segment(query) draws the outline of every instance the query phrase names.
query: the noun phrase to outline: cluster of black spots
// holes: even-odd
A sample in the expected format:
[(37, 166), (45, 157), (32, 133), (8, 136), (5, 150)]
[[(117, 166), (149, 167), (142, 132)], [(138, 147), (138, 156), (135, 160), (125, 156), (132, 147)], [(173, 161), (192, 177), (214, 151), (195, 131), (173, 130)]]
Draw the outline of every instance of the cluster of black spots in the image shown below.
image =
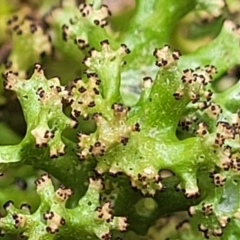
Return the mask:
[(192, 120), (190, 118), (186, 118), (181, 120), (180, 120), (178, 124), (179, 128), (180, 126), (182, 130), (189, 131), (191, 128), (192, 124)]
[(43, 74), (43, 69), (41, 65), (42, 64), (36, 63), (34, 66), (34, 71), (39, 74)]
[(105, 148), (105, 144), (100, 142), (99, 140), (95, 142), (94, 145), (90, 145), (89, 149), (89, 153), (90, 153), (92, 157), (101, 156), (101, 157), (104, 156), (105, 150), (106, 152)]
[[(81, 115), (81, 111), (80, 111), (76, 109), (74, 109), (72, 115), (71, 113), (71, 117), (76, 118), (80, 116)], [(79, 104), (80, 104), (80, 103), (79, 102)]]
[(191, 192), (187, 192), (185, 189), (184, 194), (185, 192), (184, 196), (188, 199), (197, 198), (200, 196), (200, 192), (199, 191)]
[(230, 221), (230, 218), (225, 216), (221, 217), (220, 217), (218, 221), (219, 221), (220, 225), (220, 227), (218, 228), (213, 229), (212, 231), (212, 235), (218, 237), (222, 236), (223, 234), (223, 230), (227, 225)]
[[(234, 160), (234, 158), (232, 156), (231, 150), (232, 148), (228, 145), (223, 147), (222, 148), (220, 151), (222, 155), (221, 159), (220, 157), (221, 163), (220, 161), (221, 165), (220, 167), (224, 170), (227, 171), (231, 168), (233, 168), (234, 171), (234, 166), (232, 165)], [(216, 153), (216, 150), (214, 150), (214, 153)]]
[[(89, 56), (84, 58), (82, 62), (83, 64), (87, 66), (91, 65), (92, 58), (93, 59), (99, 54), (95, 48), (92, 48), (88, 51), (89, 55)], [(111, 51), (109, 40), (105, 39), (100, 42), (100, 44), (102, 48), (102, 52), (111, 52), (112, 50)], [(121, 44), (120, 48), (119, 48), (117, 53), (122, 54), (120, 55), (125, 55), (130, 53), (131, 52), (129, 48), (125, 45), (127, 44)], [(122, 61), (121, 64), (121, 66), (126, 64), (126, 61)], [(110, 61), (115, 59), (115, 57), (110, 57)], [(108, 56), (107, 58), (109, 58)]]
[(201, 122), (198, 124), (198, 128), (195, 132), (197, 135), (202, 137), (208, 134), (208, 128), (206, 123), (205, 122)]
[(205, 71), (209, 74), (211, 79), (212, 79), (212, 75), (215, 74), (217, 74), (218, 73), (216, 67), (212, 65), (209, 65), (209, 64), (205, 66)]
[(12, 18), (11, 17), (8, 21), (7, 19), (7, 25), (10, 25), (18, 21), (18, 16), (17, 15), (13, 15)]
[(217, 131), (216, 136), (214, 142), (216, 146), (222, 147), (224, 144), (226, 139), (235, 139), (236, 132), (234, 127), (227, 122), (225, 122), (219, 121), (217, 124)]
[[(223, 155), (220, 160), (221, 160), (221, 168), (225, 170), (229, 170), (230, 166), (233, 170), (239, 170), (240, 166), (238, 163), (237, 159), (231, 157), (231, 147), (225, 144), (225, 140), (230, 139), (235, 139), (236, 133), (236, 129), (234, 125), (227, 122), (222, 121), (218, 121), (216, 125), (216, 130), (215, 137), (211, 138), (213, 141), (212, 143), (215, 148), (219, 148), (219, 150)], [(200, 122), (199, 121), (197, 129), (193, 133), (200, 137), (210, 136), (208, 131), (208, 127), (206, 123), (204, 122)], [(190, 120), (189, 122), (183, 121), (179, 121), (179, 126), (184, 130), (189, 130), (191, 125)], [(220, 187), (222, 183), (218, 183), (218, 180), (215, 185)]]
[(183, 70), (183, 74), (181, 79), (183, 83), (187, 83), (191, 84), (195, 82), (197, 82), (203, 85), (203, 86), (208, 84), (212, 79), (212, 75), (216, 73), (218, 73), (217, 72), (216, 68), (212, 65), (207, 65), (203, 68), (197, 67), (195, 70), (191, 69), (187, 69)]
[(195, 93), (191, 93), (191, 101), (193, 104), (199, 101), (200, 99), (200, 94)]
[(198, 227), (199, 231), (201, 231), (204, 235), (205, 238), (208, 239), (210, 238), (210, 234), (212, 234), (214, 236), (218, 237), (222, 236), (223, 232), (222, 228), (217, 228), (213, 229), (213, 230), (207, 227), (202, 224), (199, 224)]
[(40, 179), (39, 177), (39, 179), (35, 181), (35, 185), (38, 187), (44, 183), (48, 180), (50, 179), (50, 175), (46, 173), (44, 175), (43, 173)]
[(224, 142), (225, 142), (225, 138), (223, 137), (224, 136), (219, 133), (217, 133), (215, 139), (214, 143), (216, 144), (214, 145), (221, 146), (219, 147), (223, 146)]
[[(208, 239), (210, 238), (210, 235), (215, 236), (222, 236), (223, 232), (223, 230), (231, 220), (228, 216), (227, 216), (224, 215), (217, 218), (218, 222), (218, 224), (215, 224), (214, 228), (208, 226), (203, 224), (203, 223), (198, 224), (198, 229), (203, 233), (205, 238)], [(203, 201), (201, 210), (203, 214), (207, 217), (214, 214), (214, 209), (212, 204), (210, 203), (204, 203)], [(191, 206), (188, 211), (190, 217), (192, 217), (195, 212), (195, 208), (192, 206)]]
[(54, 214), (54, 212), (52, 211), (47, 211), (47, 212), (43, 214), (43, 219), (50, 222), (49, 226), (46, 227), (46, 231), (52, 234), (59, 232), (59, 226), (62, 225), (62, 226), (66, 224), (66, 222), (64, 218), (59, 216), (59, 215)]
[(121, 46), (124, 50), (126, 54), (130, 54), (131, 52), (129, 48), (128, 48), (126, 44), (121, 44)]
[(99, 84), (100, 86), (101, 81), (97, 76), (97, 74), (93, 73), (87, 73), (88, 81), (87, 83), (83, 82), (81, 78), (76, 78), (73, 82), (70, 89), (68, 94), (67, 105), (72, 107), (71, 116), (71, 117), (75, 119), (81, 115), (82, 115), (84, 120), (88, 120), (89, 118), (87, 111), (88, 108), (92, 108), (96, 107), (95, 96), (100, 94), (98, 87)]
[(170, 46), (166, 45), (163, 48), (155, 49), (153, 53), (153, 57), (154, 55), (157, 59), (156, 63), (155, 61), (156, 66), (161, 67), (163, 67), (171, 64), (175, 62), (179, 59), (181, 55), (180, 51), (176, 50), (174, 50), (171, 54), (170, 51)]
[[(185, 190), (187, 189), (182, 188), (179, 184), (175, 186), (174, 185), (175, 191), (179, 192), (181, 190), (184, 194), (185, 198), (190, 199), (194, 198), (198, 198), (200, 195), (200, 194), (199, 190), (189, 192)], [(191, 214), (189, 209), (189, 216), (193, 215), (192, 214), (192, 212)]]
[[(167, 60), (163, 58), (159, 61), (156, 61), (155, 64), (159, 67), (165, 66), (167, 64)], [(158, 53), (158, 49), (155, 49), (153, 53), (153, 57), (154, 55), (157, 59), (158, 58), (157, 53)]]
[(111, 240), (112, 239), (112, 235), (109, 233), (104, 234), (102, 237), (101, 235), (101, 240)]
[(84, 93), (87, 89), (85, 87), (81, 86), (78, 90), (80, 93)]
[(208, 90), (204, 92), (204, 96), (206, 100), (206, 101), (210, 101), (212, 99), (213, 93), (212, 91), (208, 89)]
[(7, 22), (7, 24), (11, 29), (11, 30), (17, 34), (18, 35), (22, 35), (22, 30), (20, 28), (19, 17), (16, 15), (12, 16)]
[(14, 213), (13, 212), (12, 217), (14, 221), (14, 226), (16, 229), (23, 226), (25, 223), (26, 217), (22, 214), (18, 214)]
[[(80, 50), (83, 50), (89, 47), (89, 44), (87, 40), (80, 37), (75, 37), (74, 42), (74, 44), (76, 44)], [(64, 41), (68, 41), (70, 33), (70, 29), (68, 25), (67, 24), (63, 24), (62, 27), (62, 38)]]
[(236, 133), (238, 133), (239, 135), (240, 131), (240, 108), (237, 112), (237, 122), (234, 122), (233, 125), (236, 131)]
[(93, 4), (89, 4), (84, 3), (80, 4), (79, 9), (79, 10), (82, 14), (83, 17), (85, 17), (90, 14), (90, 10), (88, 9), (93, 7)]
[(172, 54), (173, 59), (177, 61), (177, 59), (178, 61), (181, 55), (182, 55), (180, 51), (178, 50), (174, 50)]
[(214, 172), (211, 172), (210, 174), (210, 178), (212, 178), (213, 182), (216, 186), (217, 187), (223, 187), (226, 181), (226, 176), (225, 178), (222, 174)]
[(121, 141), (120, 139), (121, 142), (124, 146), (127, 145), (129, 138), (127, 137), (121, 137)]
[(85, 154), (82, 152), (78, 152), (77, 155), (80, 161), (81, 160), (82, 161), (86, 159), (86, 154)]
[(96, 83), (95, 81), (96, 85), (100, 85), (101, 81), (98, 77), (99, 76), (95, 73), (94, 72), (90, 73), (87, 73), (87, 77), (90, 78), (96, 78)]
[(43, 99), (45, 94), (45, 92), (43, 88), (41, 87), (37, 89), (36, 93), (38, 96), (38, 101), (40, 101), (40, 99)]
[(236, 132), (235, 127), (231, 125), (227, 122), (219, 121), (217, 124), (217, 131), (219, 131), (224, 138), (227, 139), (235, 139)]
[(13, 89), (17, 74), (10, 70), (11, 71), (8, 71), (3, 75), (4, 77), (3, 85), (5, 89), (9, 89), (9, 90)]
[(202, 211), (204, 215), (211, 215), (213, 212), (213, 205), (209, 203), (204, 203), (203, 201), (202, 206)]
[(63, 200), (67, 200), (73, 193), (73, 190), (69, 188), (67, 188), (63, 185), (59, 186), (61, 187), (56, 191), (57, 196)]
[(190, 83), (190, 84), (195, 80), (193, 79), (197, 80), (196, 79), (193, 75), (194, 71), (193, 69), (186, 69), (184, 70), (183, 71), (183, 76), (181, 78), (182, 82), (185, 83)]
[(36, 143), (36, 147), (38, 148), (43, 147), (47, 147), (47, 144), (49, 140), (54, 138), (55, 134), (55, 131), (53, 130), (46, 130), (44, 133), (43, 137), (44, 139), (40, 142)]
[(125, 106), (121, 103), (116, 103), (112, 104), (111, 108), (114, 112), (115, 117), (116, 116), (125, 117), (130, 110), (131, 108), (127, 106)]
[(147, 180), (147, 176), (141, 175), (143, 174), (138, 173), (138, 175), (137, 176), (139, 181), (143, 181), (142, 182)]
[[(99, 11), (101, 11), (103, 13), (104, 17), (96, 19), (93, 20), (93, 22), (96, 26), (105, 27), (108, 25), (107, 17), (111, 16), (111, 13), (107, 5), (102, 5)], [(93, 11), (93, 5), (91, 4), (82, 3), (79, 7), (79, 10), (81, 14), (84, 18), (89, 16)]]
[(132, 130), (135, 131), (140, 132), (141, 128), (140, 129), (140, 124), (137, 122), (136, 124), (132, 126)]
[(139, 173), (138, 172), (137, 179), (132, 179), (132, 181), (130, 183), (134, 190), (136, 189), (138, 191), (139, 189), (143, 190), (141, 192), (142, 196), (144, 196), (147, 194), (154, 196), (156, 191), (157, 190), (152, 189), (152, 184), (157, 184), (157, 186), (156, 186), (159, 191), (164, 191), (166, 190), (166, 186), (164, 186), (161, 182), (162, 178), (161, 178), (160, 174), (155, 175), (155, 176), (150, 178), (146, 175)]
[[(85, 160), (87, 156), (87, 155), (91, 155), (93, 157), (100, 156), (100, 157), (104, 156), (105, 152), (106, 152), (107, 148), (104, 141), (101, 141), (101, 139), (96, 139), (95, 143), (91, 143), (87, 149), (84, 145), (86, 137), (87, 138), (89, 138), (89, 135), (79, 132), (77, 136), (78, 140), (78, 148), (84, 150), (81, 150), (81, 152), (77, 154), (80, 160)], [(126, 106), (121, 103), (113, 103), (111, 107), (113, 111), (114, 119), (112, 120), (122, 122), (122, 125), (126, 117), (128, 112), (130, 111), (130, 107)], [(116, 133), (119, 135), (118, 138), (119, 143), (121, 143), (125, 146), (128, 142), (129, 140), (129, 136), (128, 134), (132, 131), (140, 131), (140, 126), (137, 122), (134, 126), (130, 126), (126, 132), (126, 134), (122, 133)], [(103, 122), (105, 121), (101, 113), (96, 112), (92, 115), (92, 119), (96, 122), (97, 125), (101, 125), (102, 120)]]
[(102, 219), (109, 223), (113, 218), (112, 211), (112, 207), (111, 202), (107, 201), (109, 202), (106, 202), (102, 205), (104, 206), (98, 207), (94, 210), (97, 212), (98, 216), (98, 218)]
[[(24, 30), (22, 29), (22, 25), (23, 25), (25, 21), (29, 22), (29, 31), (32, 35), (33, 34), (38, 31), (39, 27), (41, 27), (39, 23), (36, 22), (33, 18), (29, 16), (26, 16), (22, 19), (18, 19), (20, 18), (16, 15), (15, 15), (7, 21), (7, 25), (10, 27), (11, 31), (12, 31), (18, 35), (22, 35)], [(49, 42), (51, 42), (50, 40), (49, 38)]]
[(92, 153), (96, 154), (95, 155), (95, 157), (98, 153), (100, 156), (103, 156), (105, 152), (105, 145), (99, 141), (96, 141), (94, 144), (94, 145)]
[(222, 111), (222, 110), (220, 106), (212, 102), (208, 103), (210, 104), (205, 108), (205, 110), (208, 114), (210, 116), (214, 118), (218, 117), (220, 113), (221, 115)]
[(213, 66), (208, 65), (203, 68), (198, 67), (195, 70), (191, 69), (185, 69), (183, 72), (181, 79), (184, 86), (188, 86), (188, 88), (180, 89), (173, 93), (173, 97), (177, 100), (181, 100), (183, 96), (187, 94), (193, 104), (197, 103), (198, 101), (199, 109), (203, 109), (207, 108), (210, 104), (206, 104), (211, 100), (213, 94), (211, 90), (205, 90), (204, 87), (205, 86), (211, 81), (212, 77), (213, 74), (216, 73), (216, 68)]
[(233, 157), (235, 158), (231, 158), (230, 167), (235, 171), (240, 171), (240, 158), (238, 157)]

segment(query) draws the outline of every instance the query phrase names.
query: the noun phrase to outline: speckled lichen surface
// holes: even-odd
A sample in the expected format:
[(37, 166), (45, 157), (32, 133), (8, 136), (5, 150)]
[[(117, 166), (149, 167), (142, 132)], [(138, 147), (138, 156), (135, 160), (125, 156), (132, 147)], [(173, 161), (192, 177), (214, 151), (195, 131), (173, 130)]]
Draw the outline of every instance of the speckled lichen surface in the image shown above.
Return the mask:
[[(240, 62), (240, 34), (237, 15), (240, 10), (237, 1), (205, 0), (136, 1), (136, 7), (113, 17), (110, 10), (101, 0), (94, 0), (79, 4), (72, 0), (65, 0), (58, 4), (53, 1), (33, 2), (26, 8), (7, 8), (9, 2), (3, 1), (2, 5), (6, 7), (7, 24), (0, 27), (8, 32), (0, 41), (11, 41), (10, 49), (0, 69), (3, 74), (1, 92), (3, 105), (8, 103), (6, 91), (19, 101), (26, 124), (26, 133), (18, 144), (0, 146), (0, 181), (4, 181), (9, 171), (27, 165), (45, 172), (35, 181), (38, 204), (31, 210), (31, 201), (20, 206), (14, 204), (14, 188), (10, 193), (2, 188), (3, 199), (12, 196), (4, 205), (5, 213), (0, 215), (0, 235), (16, 234), (31, 240), (70, 239), (103, 239), (144, 239), (150, 227), (164, 215), (180, 211), (188, 211), (189, 218), (166, 236), (162, 236), (158, 239), (237, 239), (240, 234), (240, 193), (239, 189), (240, 165), (240, 88), (238, 80), (221, 92), (215, 85)], [(193, 16), (197, 16), (199, 22), (192, 26)], [(182, 26), (186, 26), (187, 37), (181, 32)], [(201, 46), (194, 49), (193, 44)], [(183, 230), (183, 223), (188, 225)], [(171, 174), (165, 176), (164, 171)]]

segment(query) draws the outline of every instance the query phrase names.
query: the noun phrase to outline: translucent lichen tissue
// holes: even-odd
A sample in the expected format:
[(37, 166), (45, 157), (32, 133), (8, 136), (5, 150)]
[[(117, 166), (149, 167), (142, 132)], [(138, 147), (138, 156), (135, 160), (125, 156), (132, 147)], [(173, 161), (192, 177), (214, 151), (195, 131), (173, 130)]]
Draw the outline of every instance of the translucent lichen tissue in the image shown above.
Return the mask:
[(138, 0), (134, 1), (88, 0), (84, 1), (70, 0), (0, 0), (0, 9), (0, 196), (0, 234), (2, 239), (57, 240), (192, 240), (211, 239), (240, 240), (240, 80), (240, 0)]

